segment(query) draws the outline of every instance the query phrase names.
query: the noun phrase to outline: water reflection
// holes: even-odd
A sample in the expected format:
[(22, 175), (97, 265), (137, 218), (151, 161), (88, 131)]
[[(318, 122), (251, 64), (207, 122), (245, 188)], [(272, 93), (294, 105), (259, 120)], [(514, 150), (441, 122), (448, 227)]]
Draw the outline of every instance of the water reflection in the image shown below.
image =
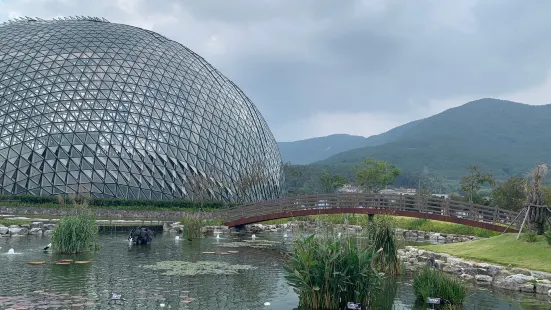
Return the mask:
[[(0, 274), (3, 284), (0, 288), (0, 308), (26, 304), (35, 307), (58, 306), (64, 309), (73, 306), (82, 309), (154, 309), (162, 302), (173, 309), (259, 309), (286, 310), (295, 308), (299, 302), (297, 296), (285, 282), (283, 275), (284, 252), (291, 244), (291, 238), (284, 238), (282, 233), (257, 233), (257, 240), (268, 240), (280, 242), (267, 249), (250, 247), (228, 248), (221, 247), (224, 243), (251, 240), (250, 235), (224, 235), (220, 241), (214, 236), (199, 240), (174, 242), (174, 236), (158, 234), (150, 246), (128, 246), (126, 232), (100, 235), (101, 250), (94, 254), (70, 256), (45, 253), (41, 249), (50, 242), (47, 238), (35, 237), (0, 238), (2, 250), (12, 248), (21, 255), (0, 255)], [(163, 275), (162, 271), (146, 269), (141, 266), (172, 260), (196, 262), (207, 260), (254, 266), (258, 269), (241, 271), (238, 275), (215, 275), (175, 276)], [(477, 290), (467, 300), (466, 309), (518, 310), (525, 309), (535, 310), (550, 309), (547, 297), (541, 297), (541, 301), (527, 301), (526, 295)], [(374, 309), (412, 309), (415, 300), (409, 279), (386, 279), (380, 293), (376, 295)], [(56, 261), (67, 258), (77, 260), (92, 260), (90, 265), (52, 265)], [(120, 305), (109, 305), (110, 292), (120, 292), (126, 300)], [(201, 254), (203, 252), (220, 252), (230, 250), (239, 252), (228, 255)], [(45, 260), (48, 265), (32, 266), (26, 262)], [(271, 306), (265, 307), (264, 302), (270, 302)]]

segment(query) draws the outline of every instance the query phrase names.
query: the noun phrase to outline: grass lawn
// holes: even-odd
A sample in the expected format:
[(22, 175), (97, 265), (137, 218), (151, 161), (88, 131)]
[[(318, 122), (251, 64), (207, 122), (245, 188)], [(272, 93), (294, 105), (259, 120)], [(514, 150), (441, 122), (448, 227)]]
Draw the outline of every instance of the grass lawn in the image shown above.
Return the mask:
[(551, 247), (546, 241), (544, 236), (538, 236), (537, 242), (526, 242), (526, 234), (522, 234), (518, 240), (516, 240), (517, 234), (508, 234), (467, 242), (438, 245), (421, 246), (420, 248), (431, 251), (450, 254), (458, 257), (498, 264), (506, 266), (510, 264), (515, 267), (519, 267), (547, 272), (551, 272)]

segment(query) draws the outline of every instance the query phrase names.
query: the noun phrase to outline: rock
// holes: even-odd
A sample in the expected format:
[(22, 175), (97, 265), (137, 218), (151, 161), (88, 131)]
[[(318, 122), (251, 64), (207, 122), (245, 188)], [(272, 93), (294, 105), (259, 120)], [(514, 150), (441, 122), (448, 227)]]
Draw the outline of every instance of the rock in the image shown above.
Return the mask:
[(460, 277), (466, 280), (472, 280), (474, 277), (472, 275), (466, 274), (461, 274)]
[(475, 277), (476, 281), (478, 282), (491, 283), (493, 279), (491, 276), (478, 274)]
[(41, 235), (42, 233), (42, 229), (40, 228), (34, 227), (36, 228), (31, 228), (29, 232), (29, 234), (34, 235)]
[(520, 274), (528, 276), (532, 276), (532, 272), (529, 270), (521, 268), (512, 268), (511, 271), (514, 274)]
[(10, 225), (9, 232), (10, 234), (15, 235), (19, 234), (23, 229), (24, 228), (16, 227), (11, 227)]
[(43, 233), (44, 236), (48, 236), (52, 234), (51, 233), (54, 231), (52, 230), (44, 230)]
[(551, 283), (539, 283), (539, 282), (535, 284), (535, 292), (538, 294), (548, 294), (551, 290)]
[(20, 228), (19, 225), (10, 225), (9, 227), (10, 229), (13, 228)]
[(0, 234), (7, 234), (9, 232), (9, 228), (4, 226), (3, 226), (1, 227), (0, 228)]
[(55, 228), (55, 224), (44, 224), (43, 227), (44, 230), (53, 230)]
[(31, 225), (29, 224), (23, 224), (19, 226), (22, 228), (30, 229), (31, 227)]
[(551, 279), (551, 274), (549, 273), (538, 271), (531, 271), (531, 274), (534, 278), (539, 279)]
[(31, 230), (33, 228), (43, 228), (44, 223), (42, 222), (32, 222), (30, 226)]
[(527, 284), (522, 284), (519, 288), (520, 291), (523, 292), (530, 293), (534, 293), (536, 288), (534, 284), (530, 283), (525, 283)]
[[(523, 285), (534, 280), (533, 276), (528, 276), (520, 274), (509, 275), (503, 278), (499, 276), (503, 273), (502, 271), (494, 282), (494, 286), (500, 288), (511, 290), (520, 290)], [(532, 287), (533, 292), (533, 284), (529, 283)]]
[(551, 288), (548, 292), (548, 296), (551, 297)]

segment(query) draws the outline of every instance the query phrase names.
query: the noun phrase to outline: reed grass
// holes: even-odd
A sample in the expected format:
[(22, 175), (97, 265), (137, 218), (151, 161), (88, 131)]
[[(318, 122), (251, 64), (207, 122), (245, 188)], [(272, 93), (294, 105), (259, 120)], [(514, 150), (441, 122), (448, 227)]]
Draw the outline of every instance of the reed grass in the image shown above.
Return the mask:
[(390, 216), (386, 215), (379, 215), (371, 222), (367, 222), (367, 229), (366, 229), (369, 241), (375, 249), (382, 249), (382, 253), (377, 258), (376, 262), (380, 271), (395, 275), (401, 273), (402, 265), (397, 254), (398, 245), (395, 234), (396, 220)]
[(536, 232), (530, 231), (526, 233), (526, 241), (531, 243), (536, 242), (537, 242), (538, 238), (538, 236)]
[(98, 234), (98, 227), (95, 216), (92, 212), (84, 208), (79, 208), (74, 211), (73, 215), (66, 216), (62, 217), (53, 230), (51, 238), (52, 250), (57, 253), (70, 254), (96, 250), (98, 246), (96, 242)]
[(299, 296), (299, 306), (308, 309), (341, 309), (349, 301), (360, 302), (366, 306), (370, 304), (380, 282), (379, 275), (374, 264), (378, 254), (372, 247), (358, 247), (348, 238), (337, 239), (333, 237), (323, 238), (312, 235), (306, 238), (296, 239), (293, 248), (289, 254), (288, 261), (284, 266), (286, 280)]
[(424, 267), (419, 273), (414, 276), (413, 283), (413, 289), (418, 301), (425, 303), (428, 297), (439, 298), (443, 299), (447, 305), (461, 305), (466, 297), (468, 292), (467, 287), (461, 281), (432, 268)]
[(181, 220), (181, 222), (183, 225), (183, 237), (187, 238), (188, 239), (194, 239), (201, 238), (202, 234), (201, 230), (203, 226), (203, 221), (201, 218), (195, 217), (186, 217)]

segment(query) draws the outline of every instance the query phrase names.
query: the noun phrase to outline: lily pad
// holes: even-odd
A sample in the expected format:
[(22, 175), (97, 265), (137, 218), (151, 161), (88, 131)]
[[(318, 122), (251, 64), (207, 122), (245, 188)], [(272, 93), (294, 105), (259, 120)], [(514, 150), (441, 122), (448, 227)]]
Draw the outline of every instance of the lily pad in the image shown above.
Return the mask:
[(256, 267), (249, 265), (232, 265), (226, 262), (210, 261), (187, 262), (185, 261), (163, 261), (152, 265), (141, 266), (144, 268), (156, 270), (164, 270), (164, 275), (192, 276), (197, 275), (229, 275), (238, 274), (239, 271), (256, 269)]

